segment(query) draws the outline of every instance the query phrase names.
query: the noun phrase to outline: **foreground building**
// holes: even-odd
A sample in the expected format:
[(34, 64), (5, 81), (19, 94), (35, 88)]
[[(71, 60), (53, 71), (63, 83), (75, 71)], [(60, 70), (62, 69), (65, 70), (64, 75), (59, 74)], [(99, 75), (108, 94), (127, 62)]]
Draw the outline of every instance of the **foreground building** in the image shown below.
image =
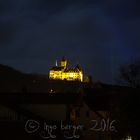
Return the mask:
[(78, 81), (82, 82), (83, 80), (83, 72), (81, 68), (77, 65), (76, 66), (72, 68), (68, 68), (67, 66), (68, 62), (65, 58), (61, 58), (63, 59), (59, 62), (61, 63), (59, 65), (56, 61), (56, 66), (51, 68), (49, 72), (49, 79), (52, 80), (61, 80), (74, 81)]

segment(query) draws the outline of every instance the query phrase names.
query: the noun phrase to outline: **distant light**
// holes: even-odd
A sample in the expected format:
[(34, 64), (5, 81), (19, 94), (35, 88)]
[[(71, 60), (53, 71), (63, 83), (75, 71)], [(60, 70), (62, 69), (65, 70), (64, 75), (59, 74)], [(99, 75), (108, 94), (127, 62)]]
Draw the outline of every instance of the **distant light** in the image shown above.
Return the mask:
[(56, 92), (52, 89), (50, 89), (49, 93), (54, 93)]
[(131, 136), (127, 136), (126, 140), (132, 140), (132, 137)]

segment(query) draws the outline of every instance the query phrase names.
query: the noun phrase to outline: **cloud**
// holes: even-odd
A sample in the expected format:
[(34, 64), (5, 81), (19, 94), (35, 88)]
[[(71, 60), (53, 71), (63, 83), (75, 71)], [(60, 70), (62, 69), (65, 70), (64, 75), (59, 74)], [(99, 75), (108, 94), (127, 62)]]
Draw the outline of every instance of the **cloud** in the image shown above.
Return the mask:
[[(104, 43), (111, 38), (112, 34), (113, 33), (109, 33), (103, 26), (105, 25), (99, 25), (101, 19), (96, 19), (99, 18), (95, 15), (91, 15), (91, 10), (95, 10), (93, 8), (83, 7), (83, 8), (75, 6), (71, 5), (73, 6), (70, 6), (62, 12), (58, 12), (57, 14), (52, 15), (50, 19), (48, 20), (44, 19), (44, 23), (38, 23), (38, 19), (27, 18), (26, 16), (22, 17), (18, 22), (18, 32), (16, 35), (16, 40), (15, 40), (13, 45), (11, 46), (17, 46), (16, 52), (21, 52), (22, 54), (27, 51), (29, 51), (29, 52), (33, 50), (37, 53), (39, 52), (37, 51), (39, 47), (43, 49), (44, 48), (45, 50), (46, 46), (51, 49), (51, 50), (59, 48), (58, 50), (62, 48), (63, 51), (66, 47), (65, 46), (69, 48), (80, 48), (82, 49), (85, 45), (87, 48), (87, 45), (91, 44), (90, 47), (93, 43), (93, 45), (98, 44), (99, 41)], [(20, 56), (27, 57), (26, 52), (24, 55), (20, 55)]]
[(16, 27), (11, 23), (6, 23), (8, 22), (4, 23), (0, 23), (0, 46), (2, 47), (10, 44), (11, 42), (12, 44), (12, 41), (14, 38), (16, 30)]
[(116, 18), (118, 20), (129, 19), (133, 19), (139, 17), (140, 15), (139, 0), (126, 0), (128, 1), (122, 0), (107, 0), (109, 1), (104, 1), (102, 5), (103, 9), (104, 8), (108, 15), (112, 16), (112, 19), (114, 16), (114, 20)]
[(140, 17), (139, 19), (137, 18), (138, 19), (129, 20), (125, 21), (122, 27), (123, 29), (123, 31), (125, 35), (125, 37), (128, 47), (135, 49), (135, 51), (140, 51), (140, 39), (139, 41), (140, 33), (140, 25), (139, 27), (140, 23)]

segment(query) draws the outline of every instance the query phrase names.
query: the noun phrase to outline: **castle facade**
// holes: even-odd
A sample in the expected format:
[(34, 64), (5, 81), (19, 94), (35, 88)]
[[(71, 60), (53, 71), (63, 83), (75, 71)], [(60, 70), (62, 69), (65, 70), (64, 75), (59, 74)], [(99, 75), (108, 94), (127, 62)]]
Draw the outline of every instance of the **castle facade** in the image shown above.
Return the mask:
[(56, 66), (52, 67), (49, 72), (49, 79), (52, 80), (61, 80), (74, 81), (78, 81), (82, 82), (83, 80), (83, 72), (81, 68), (77, 65), (76, 66), (72, 68), (68, 68), (67, 66), (68, 62), (65, 58), (62, 58), (59, 64), (56, 62)]

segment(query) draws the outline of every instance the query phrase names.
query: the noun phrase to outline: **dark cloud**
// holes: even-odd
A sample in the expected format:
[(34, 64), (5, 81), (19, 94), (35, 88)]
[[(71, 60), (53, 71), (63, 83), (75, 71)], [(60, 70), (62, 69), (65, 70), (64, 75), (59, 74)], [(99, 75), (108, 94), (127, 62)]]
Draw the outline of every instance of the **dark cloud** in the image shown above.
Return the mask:
[(131, 19), (129, 18), (133, 19), (136, 18), (140, 16), (140, 7), (139, 9), (140, 4), (139, 0), (126, 0), (128, 1), (122, 0), (112, 0), (114, 1), (109, 0), (108, 1), (104, 1), (104, 4), (102, 6), (106, 11), (108, 15), (112, 16), (112, 18), (115, 17), (114, 19), (116, 18), (120, 20), (123, 19), (121, 20), (126, 19)]
[(6, 45), (10, 45), (8, 44), (12, 43), (12, 41), (14, 38), (16, 30), (16, 27), (11, 23), (0, 23), (0, 44), (2, 48), (3, 44), (5, 46)]
[(0, 1), (0, 15), (1, 15), (8, 12), (12, 10), (13, 8), (12, 9), (13, 2), (9, 0), (4, 0), (6, 1)]
[(140, 33), (140, 25), (139, 27), (140, 23), (140, 18), (138, 19), (139, 18), (129, 21), (125, 22), (125, 25), (123, 26), (123, 30), (125, 33), (125, 37), (128, 47), (130, 47), (134, 49), (136, 51), (140, 52), (140, 39), (139, 41)]

